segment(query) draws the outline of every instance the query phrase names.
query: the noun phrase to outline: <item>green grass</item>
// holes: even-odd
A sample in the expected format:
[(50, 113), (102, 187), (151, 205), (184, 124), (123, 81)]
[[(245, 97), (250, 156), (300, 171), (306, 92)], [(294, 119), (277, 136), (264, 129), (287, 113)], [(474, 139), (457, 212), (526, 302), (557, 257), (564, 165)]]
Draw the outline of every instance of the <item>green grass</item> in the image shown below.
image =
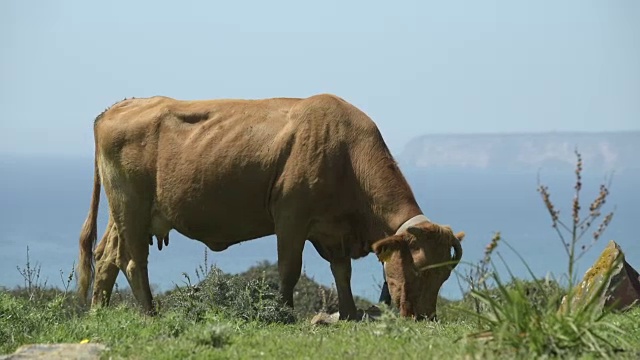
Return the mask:
[[(106, 358), (157, 359), (191, 358), (202, 359), (230, 358), (237, 359), (261, 358), (386, 359), (392, 358), (415, 359), (531, 358), (531, 350), (510, 341), (488, 341), (482, 336), (475, 338), (468, 335), (486, 332), (492, 328), (467, 313), (475, 308), (469, 300), (454, 302), (442, 300), (439, 306), (440, 322), (417, 322), (399, 318), (393, 310), (385, 310), (381, 320), (365, 322), (341, 322), (335, 325), (315, 326), (308, 322), (319, 305), (308, 305), (308, 313), (297, 312), (293, 314), (279, 307), (272, 278), (247, 276), (255, 273), (255, 268), (242, 275), (232, 276), (213, 269), (196, 285), (186, 285), (173, 291), (157, 296), (161, 304), (158, 317), (146, 317), (133, 305), (129, 293), (114, 294), (114, 305), (109, 308), (87, 311), (79, 306), (73, 296), (57, 291), (38, 288), (0, 291), (0, 354), (12, 352), (22, 344), (67, 342), (78, 343), (84, 339), (107, 345), (109, 349), (102, 355)], [(638, 358), (640, 349), (640, 308), (627, 313), (606, 315), (607, 321), (623, 330), (630, 347), (623, 352), (610, 354), (618, 358)], [(573, 358), (598, 358), (589, 348), (577, 346), (563, 354)], [(521, 309), (528, 299), (520, 299), (513, 304), (514, 314), (528, 314)], [(541, 295), (523, 291), (517, 294), (527, 294), (531, 303), (545, 307), (547, 303), (534, 301)], [(216, 299), (222, 287), (235, 296)], [(260, 264), (263, 274), (270, 273), (274, 265)], [(504, 285), (513, 294), (519, 288), (518, 284)], [(492, 298), (500, 298), (501, 288), (492, 289)], [(309, 288), (320, 287), (309, 279)], [(504, 321), (506, 327), (519, 321)], [(611, 333), (613, 343), (619, 344), (618, 339)], [(551, 351), (538, 357), (552, 356)], [(249, 294), (243, 301), (241, 293)]]

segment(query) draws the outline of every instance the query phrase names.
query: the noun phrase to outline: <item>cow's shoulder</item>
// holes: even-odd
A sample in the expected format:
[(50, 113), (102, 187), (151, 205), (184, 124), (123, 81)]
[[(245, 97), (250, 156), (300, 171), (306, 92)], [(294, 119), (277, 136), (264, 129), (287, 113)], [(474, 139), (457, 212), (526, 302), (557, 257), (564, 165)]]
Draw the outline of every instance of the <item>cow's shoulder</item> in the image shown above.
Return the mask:
[(315, 121), (319, 126), (338, 123), (344, 126), (360, 129), (370, 129), (375, 131), (377, 127), (373, 120), (360, 109), (351, 103), (336, 95), (329, 93), (321, 93), (303, 99), (295, 104), (291, 111), (291, 117), (296, 117), (304, 121)]

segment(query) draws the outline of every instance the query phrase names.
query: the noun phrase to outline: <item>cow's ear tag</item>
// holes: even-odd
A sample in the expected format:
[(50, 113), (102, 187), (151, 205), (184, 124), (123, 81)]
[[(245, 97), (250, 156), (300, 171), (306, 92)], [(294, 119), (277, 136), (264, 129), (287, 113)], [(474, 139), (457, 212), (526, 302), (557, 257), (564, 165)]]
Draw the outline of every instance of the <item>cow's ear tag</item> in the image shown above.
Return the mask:
[(377, 255), (380, 262), (384, 262), (383, 263), (388, 261), (393, 253), (393, 250), (388, 248), (382, 251)]

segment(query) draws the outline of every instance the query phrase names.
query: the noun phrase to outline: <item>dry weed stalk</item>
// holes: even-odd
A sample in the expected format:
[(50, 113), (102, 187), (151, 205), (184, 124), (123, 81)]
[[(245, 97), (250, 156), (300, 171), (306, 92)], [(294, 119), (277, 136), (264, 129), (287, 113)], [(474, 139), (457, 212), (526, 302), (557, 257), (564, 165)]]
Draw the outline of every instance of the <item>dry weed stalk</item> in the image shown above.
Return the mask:
[[(469, 284), (469, 290), (470, 292), (482, 290), (487, 290), (486, 280), (490, 277), (489, 266), (491, 262), (491, 257), (494, 251), (497, 247), (501, 239), (501, 233), (496, 231), (491, 241), (485, 248), (484, 255), (478, 264), (474, 265), (468, 273), (467, 276), (467, 281)], [(477, 298), (473, 298), (476, 312), (480, 315), (482, 308), (480, 302)]]
[[(606, 214), (592, 235), (592, 240), (587, 244), (580, 245), (580, 252), (576, 254), (576, 247), (579, 242), (601, 215), (601, 210), (606, 201), (609, 194), (610, 180), (605, 184), (600, 185), (600, 191), (589, 207), (589, 212), (583, 218), (581, 215), (580, 193), (582, 189), (582, 178), (583, 166), (582, 157), (576, 148), (575, 152), (577, 159), (574, 173), (576, 178), (574, 186), (575, 191), (572, 203), (571, 223), (568, 225), (560, 219), (560, 212), (552, 202), (548, 186), (542, 185), (538, 177), (538, 191), (547, 210), (551, 218), (552, 225), (559, 237), (568, 256), (568, 269), (569, 285), (571, 289), (575, 283), (574, 271), (576, 262), (596, 243), (611, 222), (615, 210)], [(565, 237), (568, 232), (569, 238)]]

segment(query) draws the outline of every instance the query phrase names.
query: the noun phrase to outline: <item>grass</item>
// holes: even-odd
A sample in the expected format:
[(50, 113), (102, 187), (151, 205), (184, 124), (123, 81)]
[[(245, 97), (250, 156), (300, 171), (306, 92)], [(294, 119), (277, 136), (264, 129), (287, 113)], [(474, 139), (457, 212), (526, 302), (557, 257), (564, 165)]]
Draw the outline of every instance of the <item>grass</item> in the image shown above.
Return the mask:
[[(470, 317), (465, 317), (455, 309), (458, 303), (452, 302), (441, 308), (441, 322), (415, 322), (399, 318), (392, 312), (387, 312), (381, 320), (368, 322), (345, 322), (330, 326), (313, 326), (304, 317), (293, 323), (269, 322), (254, 319), (248, 321), (212, 305), (196, 318), (179, 305), (164, 308), (158, 317), (146, 317), (135, 308), (123, 302), (110, 308), (83, 312), (70, 306), (68, 296), (61, 294), (53, 298), (34, 301), (18, 294), (3, 290), (0, 294), (0, 353), (12, 353), (20, 344), (34, 343), (79, 342), (85, 339), (107, 345), (109, 349), (104, 357), (143, 359), (206, 358), (318, 358), (333, 359), (356, 358), (378, 359), (399, 358), (450, 358), (454, 359), (473, 358), (530, 358), (513, 346), (460, 335), (482, 332), (486, 328)], [(617, 354), (617, 358), (637, 358), (640, 347), (640, 308), (627, 313), (609, 315), (608, 320), (626, 331), (633, 350)], [(588, 352), (575, 352), (578, 358), (596, 357)]]
[[(161, 359), (190, 358), (200, 359), (307, 358), (340, 359), (387, 359), (391, 358), (416, 359), (500, 359), (563, 358), (592, 359), (599, 358), (636, 359), (640, 357), (640, 307), (624, 312), (614, 312), (591, 300), (575, 306), (570, 302), (559, 312), (562, 297), (569, 299), (576, 295), (575, 262), (599, 239), (614, 214), (609, 213), (596, 229), (589, 244), (580, 246), (579, 241), (597, 219), (609, 190), (604, 186), (585, 217), (580, 217), (581, 160), (579, 154), (576, 175), (576, 195), (572, 203), (571, 223), (564, 225), (546, 188), (541, 186), (539, 190), (567, 255), (567, 284), (551, 279), (538, 279), (530, 272), (532, 280), (517, 279), (510, 273), (508, 263), (497, 250), (499, 244), (510, 245), (497, 233), (486, 249), (483, 259), (472, 265), (465, 278), (470, 286), (461, 301), (439, 299), (438, 310), (439, 322), (416, 322), (398, 317), (394, 310), (383, 308), (383, 316), (376, 321), (344, 322), (328, 326), (311, 326), (309, 319), (319, 311), (337, 312), (337, 300), (334, 289), (323, 287), (304, 275), (296, 288), (296, 311), (281, 306), (277, 288), (277, 265), (263, 262), (240, 275), (230, 275), (207, 265), (206, 251), (204, 265), (196, 269), (195, 280), (185, 274), (185, 285), (157, 296), (159, 316), (148, 317), (141, 314), (128, 291), (115, 290), (110, 308), (86, 311), (69, 291), (73, 273), (65, 275), (61, 270), (62, 289), (56, 289), (39, 282), (39, 265), (32, 266), (28, 257), (26, 267), (17, 269), (25, 279), (25, 285), (16, 289), (0, 289), (0, 354), (12, 352), (22, 344), (90, 341), (108, 345), (104, 358)], [(495, 271), (494, 252), (499, 256), (509, 275), (506, 281)], [(371, 303), (358, 297), (357, 305), (365, 309)], [(518, 261), (527, 262), (516, 253)]]

